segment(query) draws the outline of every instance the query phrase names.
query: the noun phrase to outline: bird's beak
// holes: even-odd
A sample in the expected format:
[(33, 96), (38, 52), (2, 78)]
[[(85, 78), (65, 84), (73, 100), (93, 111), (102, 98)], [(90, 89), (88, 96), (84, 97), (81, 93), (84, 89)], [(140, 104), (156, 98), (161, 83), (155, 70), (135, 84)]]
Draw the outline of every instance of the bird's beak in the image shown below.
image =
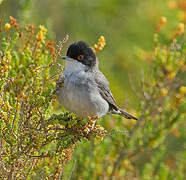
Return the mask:
[(70, 57), (66, 56), (62, 56), (61, 58), (66, 60), (67, 59)]

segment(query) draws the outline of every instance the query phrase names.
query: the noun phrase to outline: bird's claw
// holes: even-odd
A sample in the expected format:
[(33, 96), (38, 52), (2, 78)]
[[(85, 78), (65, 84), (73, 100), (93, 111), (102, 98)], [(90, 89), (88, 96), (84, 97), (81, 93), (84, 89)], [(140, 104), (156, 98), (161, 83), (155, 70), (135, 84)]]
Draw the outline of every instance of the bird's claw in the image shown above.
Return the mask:
[(83, 133), (85, 137), (89, 140), (90, 140), (92, 130), (93, 131), (94, 130), (96, 122), (99, 118), (97, 117), (99, 116), (95, 116), (91, 117), (88, 117), (88, 121), (89, 120), (87, 124), (85, 126), (83, 130)]

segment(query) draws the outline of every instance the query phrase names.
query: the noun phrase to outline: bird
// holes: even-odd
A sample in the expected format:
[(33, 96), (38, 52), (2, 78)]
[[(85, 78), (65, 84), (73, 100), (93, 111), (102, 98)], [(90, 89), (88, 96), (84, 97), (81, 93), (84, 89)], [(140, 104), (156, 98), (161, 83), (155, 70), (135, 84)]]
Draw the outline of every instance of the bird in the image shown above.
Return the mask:
[(91, 47), (87, 43), (83, 41), (76, 41), (69, 46), (66, 55), (61, 57), (66, 61), (64, 70), (57, 81), (56, 86), (56, 92), (57, 98), (59, 102), (67, 111), (75, 113), (79, 118), (95, 117), (100, 118), (108, 114), (117, 114), (122, 116), (128, 119), (132, 119), (137, 120), (137, 118), (131, 114), (122, 109), (117, 105), (112, 93), (109, 87), (109, 82), (104, 75), (99, 69), (99, 62), (97, 57), (95, 53)]

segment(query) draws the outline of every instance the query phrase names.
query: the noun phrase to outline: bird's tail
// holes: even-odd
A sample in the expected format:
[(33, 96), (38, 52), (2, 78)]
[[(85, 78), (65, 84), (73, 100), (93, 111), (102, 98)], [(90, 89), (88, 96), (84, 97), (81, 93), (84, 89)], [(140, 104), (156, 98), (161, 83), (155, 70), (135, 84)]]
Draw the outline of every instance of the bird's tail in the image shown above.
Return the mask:
[(119, 109), (119, 113), (120, 111), (119, 115), (120, 114), (124, 117), (128, 119), (131, 119), (138, 120), (136, 117), (125, 111), (121, 109)]

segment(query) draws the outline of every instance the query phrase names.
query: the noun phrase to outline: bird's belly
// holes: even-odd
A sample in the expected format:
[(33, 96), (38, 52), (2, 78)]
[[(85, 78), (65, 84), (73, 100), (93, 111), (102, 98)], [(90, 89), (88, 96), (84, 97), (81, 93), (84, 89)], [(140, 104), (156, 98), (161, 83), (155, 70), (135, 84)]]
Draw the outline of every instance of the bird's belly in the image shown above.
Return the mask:
[(109, 110), (109, 106), (107, 102), (103, 99), (97, 90), (92, 89), (91, 92), (89, 89), (83, 88), (78, 87), (73, 84), (69, 83), (64, 83), (64, 85), (59, 91), (58, 95), (58, 99), (62, 106), (64, 106), (66, 110), (76, 113), (79, 117), (86, 117), (91, 116), (89, 117), (96, 116), (101, 117), (105, 115), (108, 111)]

